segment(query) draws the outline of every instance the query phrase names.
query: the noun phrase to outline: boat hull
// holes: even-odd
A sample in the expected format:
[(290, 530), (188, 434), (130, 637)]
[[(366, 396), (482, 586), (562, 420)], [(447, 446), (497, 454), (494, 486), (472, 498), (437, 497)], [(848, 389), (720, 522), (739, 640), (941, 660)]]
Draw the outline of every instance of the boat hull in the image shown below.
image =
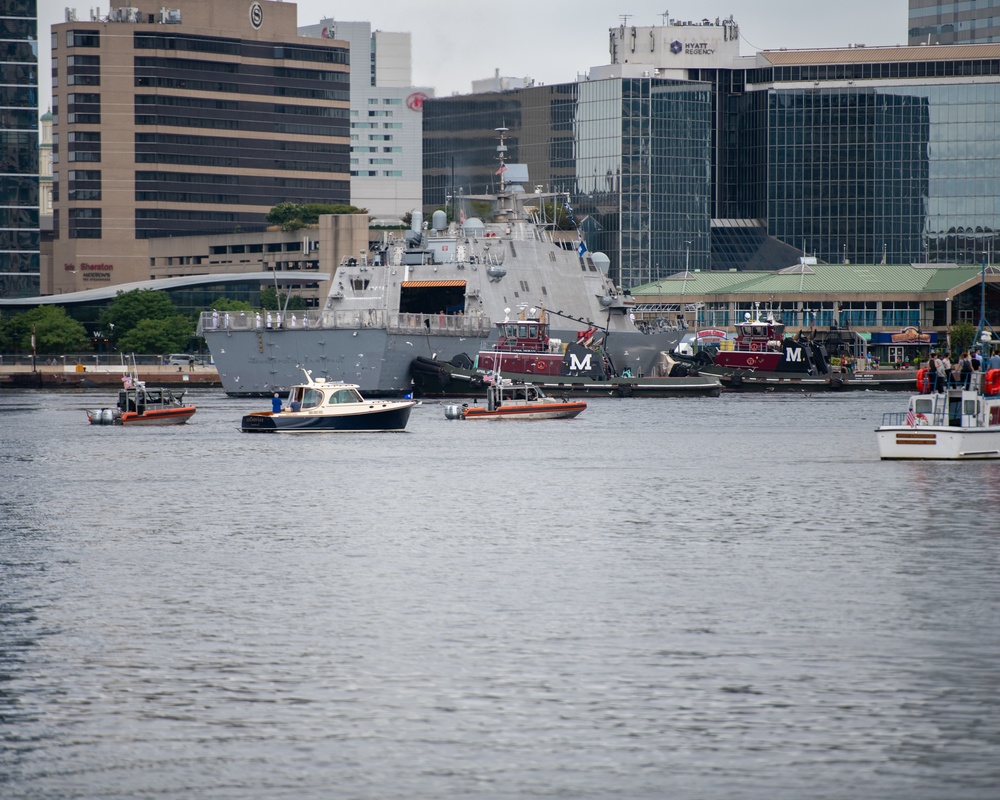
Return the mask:
[(246, 415), (242, 419), (240, 431), (248, 433), (326, 433), (349, 432), (396, 432), (405, 430), (414, 402), (385, 404), (375, 409), (368, 408), (361, 410), (335, 414), (299, 412), (258, 412)]
[(179, 425), (187, 423), (196, 411), (196, 407), (191, 406), (148, 410), (143, 413), (130, 411), (115, 415), (110, 421), (106, 414), (104, 419), (98, 420), (92, 417), (90, 421), (94, 424), (105, 424), (109, 421), (128, 427), (157, 426)]
[(127, 411), (122, 415), (121, 424), (130, 427), (136, 427), (144, 425), (182, 425), (194, 416), (195, 406), (182, 406), (178, 408), (155, 409), (141, 414), (134, 411)]
[[(698, 374), (680, 377), (653, 377), (631, 378), (612, 377), (602, 380), (583, 375), (543, 375), (502, 371), (500, 377), (518, 383), (530, 383), (540, 387), (548, 393), (575, 396), (661, 397), (708, 396), (718, 397), (722, 391), (722, 383), (718, 377)], [(485, 394), (484, 381), (490, 374), (481, 369), (457, 367), (451, 364), (430, 360), (423, 360), (412, 366), (414, 390), (419, 396), (453, 397), (481, 397)]]
[(584, 402), (534, 404), (522, 406), (504, 406), (500, 408), (491, 410), (484, 407), (468, 406), (463, 409), (463, 419), (508, 419), (531, 420), (562, 419), (570, 419), (575, 417), (585, 410), (588, 405)]
[(718, 377), (725, 391), (840, 391), (867, 390), (912, 392), (916, 390), (916, 373), (912, 371), (884, 373), (873, 372), (831, 373), (820, 375), (796, 375), (787, 373), (755, 371), (751, 372), (730, 370), (716, 366), (698, 367), (701, 373)]
[(1000, 458), (1000, 428), (961, 428), (946, 426), (883, 426), (876, 429), (880, 458), (884, 460), (976, 460)]

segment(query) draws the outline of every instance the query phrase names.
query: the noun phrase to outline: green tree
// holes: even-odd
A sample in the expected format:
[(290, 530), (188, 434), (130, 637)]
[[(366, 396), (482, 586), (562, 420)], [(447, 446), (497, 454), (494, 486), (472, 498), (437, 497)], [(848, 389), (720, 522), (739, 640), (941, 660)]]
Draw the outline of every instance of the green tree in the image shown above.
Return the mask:
[(270, 223), (282, 225), (290, 220), (301, 218), (301, 204), (289, 202), (284, 202), (273, 206), (265, 216), (265, 220)]
[(252, 311), (253, 307), (249, 302), (222, 297), (217, 297), (211, 304), (212, 309), (220, 311)]
[[(288, 296), (285, 292), (278, 293), (273, 287), (268, 287), (261, 290), (260, 297), (261, 307), (266, 310), (280, 311), (285, 308), (285, 301)], [(287, 310), (300, 310), (308, 308), (304, 299), (297, 295), (292, 295), (288, 300)]]
[(33, 330), (36, 338), (36, 351), (41, 354), (73, 352), (90, 349), (91, 341), (83, 325), (70, 317), (62, 306), (43, 305), (16, 315), (3, 325), (6, 340), (12, 345), (16, 345), (25, 352), (31, 352), (31, 338)]
[(176, 315), (167, 318), (142, 320), (118, 339), (118, 349), (123, 352), (144, 353), (165, 353), (186, 351), (194, 338), (195, 326), (191, 321), (182, 315)]
[[(111, 338), (116, 344), (143, 320), (164, 320), (175, 316), (177, 311), (166, 292), (158, 290), (136, 289), (128, 292), (119, 292), (111, 303), (99, 316), (99, 327), (112, 333)], [(120, 348), (135, 352), (134, 348)]]
[(367, 214), (368, 210), (345, 204), (335, 204), (313, 203), (303, 204), (288, 202), (283, 202), (271, 208), (265, 217), (266, 221), (272, 224), (280, 225), (282, 230), (289, 231), (300, 229), (309, 225), (318, 223), (319, 216), (323, 214)]
[(952, 359), (956, 358), (961, 352), (969, 350), (975, 339), (976, 329), (970, 322), (964, 321), (959, 321), (951, 326), (949, 330), (949, 339)]
[(493, 209), (492, 205), (489, 201), (471, 200), (470, 205), (474, 216), (486, 222), (492, 221)]

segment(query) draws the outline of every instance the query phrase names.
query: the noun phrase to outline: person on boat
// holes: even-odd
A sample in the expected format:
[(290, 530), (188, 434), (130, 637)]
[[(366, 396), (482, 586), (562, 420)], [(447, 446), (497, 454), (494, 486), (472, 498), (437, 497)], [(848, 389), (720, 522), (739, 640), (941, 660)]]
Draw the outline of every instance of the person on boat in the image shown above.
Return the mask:
[(977, 347), (972, 350), (970, 358), (973, 372), (978, 372), (982, 371), (983, 365), (983, 359), (979, 348)]
[(962, 352), (959, 362), (959, 380), (964, 389), (968, 390), (970, 387), (971, 378), (973, 370), (971, 357), (968, 352)]
[(301, 402), (297, 399), (293, 399), (290, 404), (290, 411), (297, 413), (301, 410)]
[(281, 413), (282, 407), (281, 400), (278, 393), (275, 393), (272, 399), (272, 413)]
[(995, 348), (989, 360), (989, 369), (1000, 369), (1000, 353)]

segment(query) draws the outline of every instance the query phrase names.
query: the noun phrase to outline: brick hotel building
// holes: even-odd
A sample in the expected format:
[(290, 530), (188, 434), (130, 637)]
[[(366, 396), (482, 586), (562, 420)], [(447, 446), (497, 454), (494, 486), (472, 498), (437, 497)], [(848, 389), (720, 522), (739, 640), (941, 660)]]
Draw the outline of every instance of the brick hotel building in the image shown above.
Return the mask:
[(131, 0), (123, 7), (113, 3), (108, 17), (85, 20), (71, 19), (52, 27), (53, 259), (51, 280), (43, 272), (41, 294), (58, 294), (151, 278), (150, 241), (171, 236), (263, 230), (265, 213), (280, 201), (350, 203), (349, 51), (345, 41), (298, 36), (295, 4), (257, 0), (172, 0), (170, 9), (150, 0)]

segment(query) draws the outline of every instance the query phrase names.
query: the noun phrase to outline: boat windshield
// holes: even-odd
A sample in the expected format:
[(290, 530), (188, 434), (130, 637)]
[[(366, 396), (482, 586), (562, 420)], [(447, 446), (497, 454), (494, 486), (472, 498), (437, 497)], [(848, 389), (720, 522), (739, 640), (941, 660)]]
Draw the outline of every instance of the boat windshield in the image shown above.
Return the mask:
[(301, 407), (305, 409), (318, 407), (322, 403), (323, 395), (321, 391), (313, 388), (307, 388), (302, 392)]
[(327, 402), (328, 405), (350, 403), (357, 403), (362, 402), (362, 399), (355, 389), (340, 389), (331, 394)]

